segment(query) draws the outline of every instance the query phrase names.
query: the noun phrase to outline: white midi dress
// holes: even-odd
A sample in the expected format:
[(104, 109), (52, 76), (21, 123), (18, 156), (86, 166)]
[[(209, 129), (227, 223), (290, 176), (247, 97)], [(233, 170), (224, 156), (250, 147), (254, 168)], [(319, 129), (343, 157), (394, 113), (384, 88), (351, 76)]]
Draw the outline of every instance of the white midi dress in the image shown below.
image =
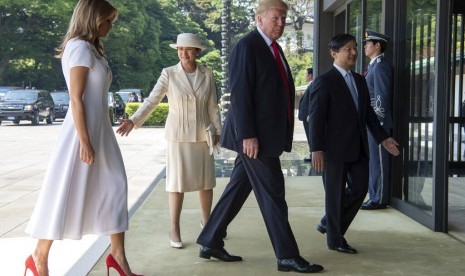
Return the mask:
[(62, 69), (68, 88), (70, 87), (70, 71), (73, 66), (84, 66), (90, 68), (83, 98), (85, 109), (86, 123), (92, 146), (95, 152), (94, 164), (88, 165), (80, 160), (80, 145), (73, 118), (71, 108), (68, 112), (63, 122), (56, 146), (51, 158), (40, 194), (26, 231), (33, 238), (54, 240), (67, 239), (81, 239), (84, 234), (108, 235), (123, 232), (128, 229), (127, 192), (127, 179), (122, 157), (108, 114), (107, 96), (112, 77), (107, 61), (103, 58), (99, 57), (94, 46), (86, 41), (75, 38), (67, 42), (62, 59)]

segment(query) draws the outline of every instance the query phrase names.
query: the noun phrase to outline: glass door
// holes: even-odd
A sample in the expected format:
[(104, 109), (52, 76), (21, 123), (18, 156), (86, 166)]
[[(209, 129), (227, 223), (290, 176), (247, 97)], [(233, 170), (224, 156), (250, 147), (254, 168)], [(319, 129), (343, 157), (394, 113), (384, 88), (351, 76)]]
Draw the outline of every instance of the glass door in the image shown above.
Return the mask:
[(435, 52), (434, 43), (436, 38), (434, 23), (436, 20), (436, 5), (429, 7), (422, 4), (417, 6), (414, 1), (410, 1), (410, 5), (408, 5), (409, 28), (408, 47), (410, 51), (410, 87), (409, 92), (410, 96), (409, 119), (408, 117), (409, 129), (409, 143), (406, 162), (404, 164), (406, 174), (404, 180), (404, 200), (418, 207), (426, 212), (431, 213), (432, 208), (433, 174), (433, 153), (432, 149), (433, 145), (433, 125), (434, 105), (435, 101), (434, 96)]
[(362, 39), (364, 31), (363, 28), (363, 10), (362, 8), (363, 4), (362, 0), (354, 0), (347, 5), (347, 14), (348, 12), (347, 21), (348, 19), (347, 28), (347, 32), (355, 37), (358, 43), (358, 56), (357, 61), (353, 70), (359, 73), (363, 72), (363, 52)]
[(450, 95), (449, 100), (450, 104), (449, 117), (449, 144), (448, 159), (449, 169), (448, 174), (449, 180), (448, 222), (449, 234), (457, 236), (460, 240), (465, 240), (465, 85), (464, 81), (465, 75), (465, 53), (464, 49), (465, 33), (465, 7), (462, 12), (456, 10), (452, 18), (451, 57), (451, 70)]
[(347, 6), (347, 33), (354, 35), (358, 43), (358, 49), (359, 53), (354, 70), (360, 73), (364, 72), (370, 60), (364, 55), (363, 42), (365, 31), (367, 28), (377, 32), (384, 33), (384, 27), (382, 23), (382, 0), (352, 0)]
[(430, 1), (404, 1), (402, 9), (405, 13), (405, 20), (402, 27), (403, 31), (402, 35), (406, 43), (402, 45), (405, 55), (397, 61), (398, 77), (400, 81), (397, 85), (395, 96), (397, 100), (393, 106), (398, 125), (397, 138), (402, 147), (402, 153), (400, 157), (402, 163), (397, 171), (402, 176), (394, 178), (402, 184), (395, 185), (393, 195), (399, 202), (396, 206), (423, 223), (431, 225), (432, 219), (433, 193), (434, 189), (433, 176), (433, 163), (434, 157), (433, 152), (434, 136), (433, 129), (435, 105), (435, 96), (434, 92), (436, 67), (435, 52), (437, 9), (437, 0)]

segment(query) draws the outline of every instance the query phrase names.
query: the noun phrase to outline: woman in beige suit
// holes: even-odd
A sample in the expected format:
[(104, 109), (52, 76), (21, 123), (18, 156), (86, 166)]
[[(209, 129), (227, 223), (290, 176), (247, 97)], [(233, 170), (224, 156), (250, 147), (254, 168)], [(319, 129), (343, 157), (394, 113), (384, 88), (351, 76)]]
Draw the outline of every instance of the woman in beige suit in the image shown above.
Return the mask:
[(180, 217), (184, 196), (184, 192), (199, 191), (200, 203), (202, 212), (201, 225), (205, 224), (210, 215), (213, 193), (212, 188), (216, 187), (216, 181), (214, 169), (214, 159), (207, 144), (207, 127), (214, 132), (212, 147), (218, 143), (221, 130), (220, 116), (217, 102), (216, 89), (212, 71), (196, 62), (197, 55), (206, 48), (201, 43), (197, 35), (188, 33), (178, 34), (177, 44), (169, 44), (172, 48), (177, 49), (180, 62), (176, 65), (163, 69), (161, 75), (149, 96), (132, 117), (122, 121), (117, 133), (127, 136), (134, 127), (139, 128), (149, 116), (154, 109), (166, 95), (169, 103), (169, 112), (165, 127), (165, 137), (167, 141), (166, 189), (169, 194), (169, 205), (171, 221), (170, 232), (170, 245), (175, 248), (182, 248), (180, 229)]

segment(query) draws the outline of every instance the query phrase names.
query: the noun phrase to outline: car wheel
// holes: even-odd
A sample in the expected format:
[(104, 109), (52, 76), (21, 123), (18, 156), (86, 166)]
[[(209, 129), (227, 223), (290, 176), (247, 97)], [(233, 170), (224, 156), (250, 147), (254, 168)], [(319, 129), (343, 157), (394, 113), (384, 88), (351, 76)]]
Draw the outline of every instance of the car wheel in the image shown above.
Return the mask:
[(33, 119), (31, 121), (32, 125), (39, 125), (40, 121), (40, 118), (38, 112), (35, 112), (34, 115)]
[(20, 120), (18, 119), (14, 119), (13, 122), (13, 124), (18, 125), (20, 122)]
[(47, 117), (46, 122), (48, 124), (52, 124), (55, 120), (54, 114), (53, 112)]

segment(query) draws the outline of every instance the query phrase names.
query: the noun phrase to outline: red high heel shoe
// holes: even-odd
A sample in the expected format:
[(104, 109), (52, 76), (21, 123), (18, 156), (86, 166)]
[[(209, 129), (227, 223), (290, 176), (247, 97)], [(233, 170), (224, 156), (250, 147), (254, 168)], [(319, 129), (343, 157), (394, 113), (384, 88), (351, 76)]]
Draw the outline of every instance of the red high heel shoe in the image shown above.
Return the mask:
[(127, 275), (116, 261), (112, 255), (113, 254), (109, 254), (106, 259), (107, 272), (107, 276), (111, 275), (109, 273), (110, 268), (114, 268), (119, 274), (121, 276), (145, 276), (132, 273), (131, 275)]
[(35, 263), (31, 254), (26, 260), (25, 263), (25, 271), (24, 276), (26, 276), (26, 275), (28, 268), (32, 272), (34, 276), (39, 276), (39, 274), (35, 265)]

